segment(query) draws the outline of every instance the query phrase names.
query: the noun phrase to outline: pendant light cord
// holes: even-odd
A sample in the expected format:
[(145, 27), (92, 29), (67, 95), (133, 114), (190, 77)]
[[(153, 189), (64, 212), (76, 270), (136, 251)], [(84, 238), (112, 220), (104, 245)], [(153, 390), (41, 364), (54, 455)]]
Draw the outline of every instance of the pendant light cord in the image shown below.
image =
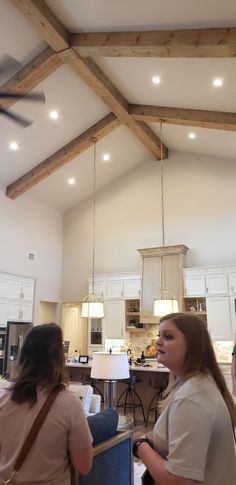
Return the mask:
[[(162, 121), (160, 124), (160, 138), (161, 144), (160, 148), (161, 152), (161, 160), (160, 158), (161, 166), (161, 214), (162, 234), (162, 246), (165, 247), (165, 221), (164, 200), (164, 179), (163, 158), (163, 147), (162, 126)], [(165, 258), (163, 254), (161, 257), (161, 291), (165, 290)]]
[(96, 139), (93, 139), (94, 144), (93, 149), (94, 147), (93, 160), (93, 246), (92, 265), (92, 293), (94, 293), (94, 287), (95, 267), (95, 219), (96, 199)]

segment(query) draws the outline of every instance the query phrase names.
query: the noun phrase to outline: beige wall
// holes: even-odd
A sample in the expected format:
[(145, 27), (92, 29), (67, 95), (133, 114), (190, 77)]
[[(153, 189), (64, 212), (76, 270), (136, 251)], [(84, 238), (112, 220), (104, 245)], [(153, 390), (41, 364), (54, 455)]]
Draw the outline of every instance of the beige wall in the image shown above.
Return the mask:
[[(190, 249), (187, 258), (187, 266), (194, 266), (236, 263), (236, 252), (235, 248), (236, 232), (236, 165), (235, 160), (215, 158), (184, 153), (173, 152), (164, 163), (166, 244), (186, 244)], [(96, 273), (106, 273), (140, 271), (140, 261), (137, 248), (151, 247), (161, 245), (160, 174), (160, 164), (151, 160), (137, 166), (127, 174), (97, 194), (96, 225)], [(65, 214), (64, 221), (63, 265), (63, 301), (79, 301), (85, 296), (87, 289), (87, 277), (92, 269), (92, 227), (91, 198)]]
[[(0, 270), (20, 275), (34, 277), (36, 278), (36, 297), (34, 317), (35, 323), (38, 323), (39, 315), (39, 300), (59, 302), (61, 294), (62, 241), (63, 221), (62, 214), (26, 196), (22, 196), (14, 201), (7, 198), (4, 194), (4, 190), (0, 188)], [(36, 258), (35, 262), (28, 262), (27, 255), (28, 250), (36, 253)]]

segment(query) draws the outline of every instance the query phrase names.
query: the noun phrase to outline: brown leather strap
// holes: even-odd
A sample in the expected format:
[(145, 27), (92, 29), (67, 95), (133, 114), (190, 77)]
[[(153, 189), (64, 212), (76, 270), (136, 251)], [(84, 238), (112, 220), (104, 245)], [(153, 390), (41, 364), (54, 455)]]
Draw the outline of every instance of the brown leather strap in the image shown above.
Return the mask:
[(59, 385), (51, 391), (38, 414), (24, 442), (16, 460), (13, 470), (16, 472), (20, 469), (27, 455), (35, 440), (42, 425), (53, 403), (58, 394), (64, 387), (63, 385)]

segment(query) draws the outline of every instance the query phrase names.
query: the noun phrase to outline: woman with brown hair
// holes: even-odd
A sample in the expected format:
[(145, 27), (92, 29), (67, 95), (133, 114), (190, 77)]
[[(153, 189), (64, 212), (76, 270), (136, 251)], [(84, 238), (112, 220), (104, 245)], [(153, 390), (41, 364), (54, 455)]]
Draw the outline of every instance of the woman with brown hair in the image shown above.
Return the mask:
[(70, 463), (83, 474), (87, 474), (90, 470), (92, 463), (92, 439), (80, 400), (73, 393), (66, 389), (67, 377), (64, 362), (64, 354), (61, 328), (55, 324), (34, 326), (27, 335), (20, 354), (18, 374), (14, 383), (8, 388), (0, 390), (0, 483), (4, 483), (11, 476), (17, 457), (37, 415), (51, 392), (59, 391), (40, 429), (38, 434), (23, 463), (16, 475), (14, 483), (34, 484), (61, 485), (70, 485)]
[(208, 331), (202, 320), (197, 316), (178, 313), (172, 313), (160, 319), (159, 339), (157, 343), (158, 353), (158, 361), (169, 368), (174, 376), (174, 381), (164, 401), (161, 414), (153, 430), (151, 440), (147, 437), (139, 440), (134, 445), (134, 453), (143, 461), (157, 485), (193, 485), (199, 483), (207, 485), (234, 485), (236, 481), (236, 463), (234, 437), (234, 430), (236, 423), (235, 406), (217, 362)]

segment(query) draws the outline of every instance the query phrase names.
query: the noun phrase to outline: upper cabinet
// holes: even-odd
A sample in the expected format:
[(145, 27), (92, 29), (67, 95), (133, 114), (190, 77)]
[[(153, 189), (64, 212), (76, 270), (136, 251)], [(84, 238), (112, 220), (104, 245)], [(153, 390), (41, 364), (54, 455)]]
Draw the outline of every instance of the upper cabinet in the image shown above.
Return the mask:
[[(96, 294), (98, 296), (103, 299), (106, 299), (106, 284), (104, 281), (96, 280), (94, 282), (94, 291)], [(91, 293), (93, 289), (92, 287), (92, 283), (93, 282), (89, 281), (89, 293)]]
[(33, 312), (34, 296), (35, 278), (27, 278), (6, 273), (0, 273), (0, 325), (5, 327), (8, 321), (26, 321), (33, 322)]
[(108, 280), (107, 283), (107, 298), (110, 299), (120, 299), (124, 297), (124, 290), (123, 279), (115, 279), (113, 280)]
[(227, 273), (223, 271), (221, 272), (213, 269), (201, 268), (185, 268), (183, 272), (184, 274), (184, 297), (219, 295), (228, 295), (228, 286)]
[(135, 278), (129, 279), (124, 280), (124, 297), (125, 299), (129, 299), (136, 298), (136, 299), (140, 298), (141, 288), (141, 278), (139, 277)]
[(229, 288), (229, 292), (232, 294), (236, 294), (236, 271), (234, 272), (229, 272), (228, 275)]

